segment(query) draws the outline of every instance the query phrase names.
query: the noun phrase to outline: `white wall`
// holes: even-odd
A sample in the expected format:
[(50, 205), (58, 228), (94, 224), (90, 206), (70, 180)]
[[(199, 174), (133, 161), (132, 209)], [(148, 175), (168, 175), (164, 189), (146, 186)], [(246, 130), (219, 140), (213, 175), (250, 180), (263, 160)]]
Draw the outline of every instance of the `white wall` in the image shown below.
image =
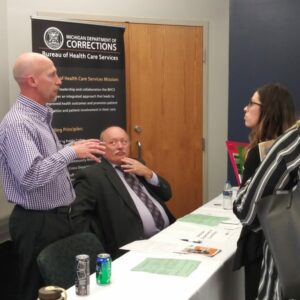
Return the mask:
[[(1, 90), (0, 113), (1, 118), (7, 110), (9, 102), (13, 103), (18, 90), (10, 74), (15, 59), (20, 53), (31, 50), (31, 27), (30, 16), (36, 16), (38, 12), (46, 12), (51, 13), (99, 16), (109, 16), (130, 18), (159, 19), (182, 22), (208, 22), (208, 40), (206, 56), (207, 60), (206, 94), (205, 121), (206, 139), (206, 172), (205, 176), (206, 190), (206, 198), (210, 199), (221, 192), (227, 172), (227, 155), (224, 142), (227, 137), (228, 76), (229, 21), (229, 0), (154, 0), (150, 1), (142, 0), (60, 0), (45, 1), (41, 0), (29, 0), (25, 1), (13, 0), (2, 0), (1, 7), (0, 30), (5, 42), (0, 49), (0, 57), (1, 69), (0, 78)], [(9, 101), (7, 96), (9, 93)]]
[[(8, 76), (8, 65), (7, 58), (8, 54), (7, 31), (7, 8), (6, 1), (0, 1), (0, 32), (1, 40), (2, 44), (0, 48), (0, 93), (0, 120), (2, 119), (9, 107), (9, 94), (8, 85), (9, 81)], [(3, 191), (0, 184), (0, 241), (7, 237), (7, 231), (4, 225), (7, 224), (7, 217), (10, 211), (12, 206), (8, 202), (4, 201)]]
[(8, 70), (7, 55), (8, 51), (7, 34), (7, 19), (6, 2), (4, 1), (0, 1), (0, 31), (1, 41), (2, 43), (0, 49), (1, 49), (0, 62), (1, 67), (0, 68), (0, 79), (1, 77), (0, 84), (1, 97), (0, 104), (0, 118), (1, 120), (9, 106), (8, 103), (8, 96), (9, 92), (7, 88), (8, 82)]

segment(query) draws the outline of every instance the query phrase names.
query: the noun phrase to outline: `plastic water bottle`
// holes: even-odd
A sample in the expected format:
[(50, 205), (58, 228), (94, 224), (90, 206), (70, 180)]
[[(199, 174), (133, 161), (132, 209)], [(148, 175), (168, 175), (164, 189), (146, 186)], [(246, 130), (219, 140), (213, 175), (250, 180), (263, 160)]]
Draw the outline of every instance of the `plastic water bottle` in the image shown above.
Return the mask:
[(233, 192), (232, 191), (232, 187), (229, 181), (227, 180), (225, 183), (223, 191), (223, 209), (232, 209), (233, 206), (232, 201), (232, 196)]

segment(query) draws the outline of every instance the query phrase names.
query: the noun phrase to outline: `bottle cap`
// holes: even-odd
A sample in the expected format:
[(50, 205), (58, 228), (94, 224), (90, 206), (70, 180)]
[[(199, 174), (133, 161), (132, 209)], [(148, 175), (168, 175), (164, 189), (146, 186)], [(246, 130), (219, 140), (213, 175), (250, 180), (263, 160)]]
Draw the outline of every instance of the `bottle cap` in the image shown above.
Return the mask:
[(48, 287), (43, 287), (39, 289), (39, 299), (42, 300), (54, 300), (61, 299), (61, 294), (63, 290), (64, 289), (54, 286), (46, 286)]

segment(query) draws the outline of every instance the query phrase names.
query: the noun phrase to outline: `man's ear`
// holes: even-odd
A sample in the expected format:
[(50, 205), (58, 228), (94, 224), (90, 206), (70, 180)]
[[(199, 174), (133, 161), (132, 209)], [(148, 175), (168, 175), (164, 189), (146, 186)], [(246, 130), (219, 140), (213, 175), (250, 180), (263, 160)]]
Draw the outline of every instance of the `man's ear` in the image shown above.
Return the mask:
[(35, 78), (31, 75), (27, 77), (27, 84), (32, 87), (36, 87), (37, 86), (37, 82)]

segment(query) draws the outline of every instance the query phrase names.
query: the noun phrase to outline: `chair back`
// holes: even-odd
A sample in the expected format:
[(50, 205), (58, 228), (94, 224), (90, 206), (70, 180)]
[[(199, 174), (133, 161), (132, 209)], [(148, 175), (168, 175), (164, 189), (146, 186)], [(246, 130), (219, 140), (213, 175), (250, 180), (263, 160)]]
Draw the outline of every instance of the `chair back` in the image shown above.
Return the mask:
[(52, 243), (43, 249), (39, 254), (37, 258), (37, 263), (41, 274), (44, 280), (46, 285), (55, 285), (67, 289), (75, 284), (76, 269), (75, 264), (75, 256), (81, 254), (88, 254), (90, 257), (90, 271), (91, 273), (95, 272), (96, 259), (98, 253), (105, 252), (100, 240), (92, 233), (86, 232), (84, 233), (75, 234)]

